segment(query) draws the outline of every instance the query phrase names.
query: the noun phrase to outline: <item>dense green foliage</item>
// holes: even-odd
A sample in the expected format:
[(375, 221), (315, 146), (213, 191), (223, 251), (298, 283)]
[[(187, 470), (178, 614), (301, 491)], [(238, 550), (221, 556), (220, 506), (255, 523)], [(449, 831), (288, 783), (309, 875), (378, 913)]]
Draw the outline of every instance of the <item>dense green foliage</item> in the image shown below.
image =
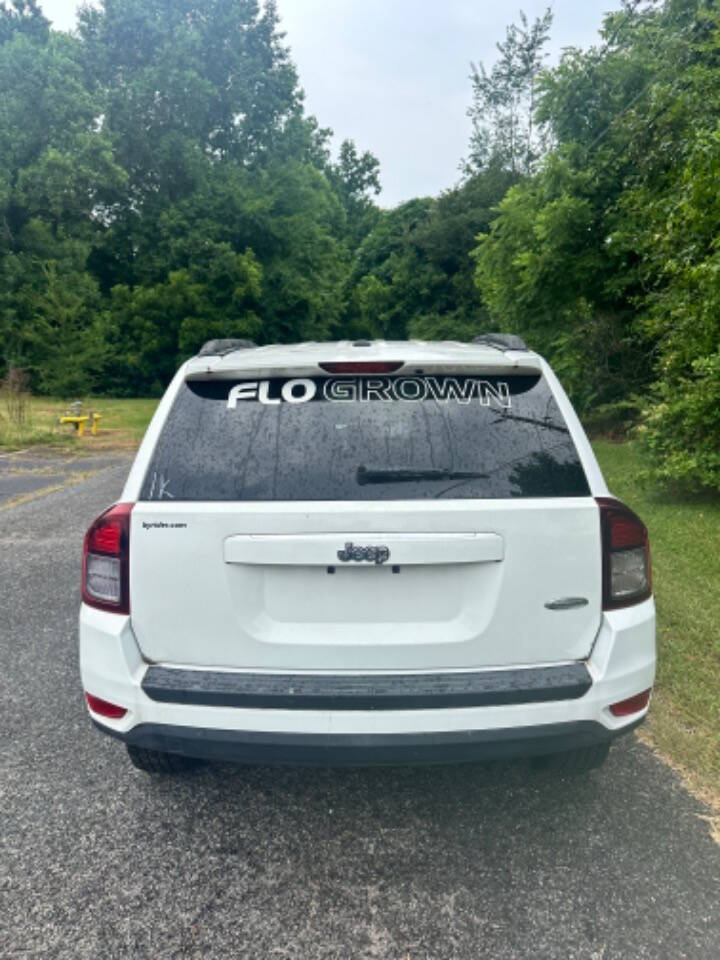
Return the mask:
[(555, 363), (579, 406), (589, 412), (599, 404), (620, 404), (636, 394), (646, 412), (643, 431), (665, 479), (720, 488), (720, 210), (718, 183), (720, 164), (720, 20), (715, 5), (694, 0), (669, 0), (641, 8), (637, 2), (606, 18), (601, 46), (587, 51), (567, 50), (558, 67), (540, 77), (537, 116), (555, 143), (536, 174), (515, 185), (503, 199), (489, 235), (481, 238), (476, 254), (478, 283), (494, 323), (524, 334)]
[(720, 17), (714, 0), (622, 0), (622, 9), (606, 17), (598, 46), (567, 50), (551, 71), (543, 66), (552, 15), (509, 27), (492, 70), (473, 65), (470, 79), (472, 134), (460, 184), (436, 198), (416, 198), (388, 211), (378, 208), (379, 161), (347, 140), (333, 159), (327, 131), (305, 113), (299, 81), (282, 38), (274, 3), (255, 0), (107, 0), (83, 10), (75, 36), (50, 30), (35, 0), (4, 0), (0, 10), (0, 377), (11, 365), (28, 371), (35, 391), (59, 394), (102, 391), (119, 395), (158, 394), (180, 362), (209, 337), (240, 335), (264, 342), (356, 336), (467, 339), (489, 327), (519, 332), (551, 358), (580, 410), (598, 423), (640, 417), (642, 432), (663, 478), (720, 489), (720, 191)]
[(374, 228), (356, 248), (349, 280), (345, 332), (383, 338), (468, 339), (487, 328), (489, 320), (473, 278), (473, 264), (470, 256), (477, 234), (488, 231), (495, 207), (514, 178), (506, 171), (494, 170), (485, 174), (471, 177), (455, 189), (446, 192), (436, 199), (414, 199), (382, 214)]
[(3, 364), (29, 369), (36, 390), (59, 393), (97, 388), (126, 395), (160, 391), (179, 363), (210, 336), (249, 335), (263, 341), (327, 338), (342, 324), (352, 249), (372, 226), (378, 213), (368, 196), (379, 189), (376, 158), (346, 142), (334, 163), (327, 150), (328, 132), (304, 115), (296, 73), (278, 32), (275, 6), (250, 0), (110, 0), (81, 12), (77, 38), (50, 30), (34, 2), (18, 1), (0, 7), (0, 131), (0, 206), (4, 229), (0, 235), (0, 339)]

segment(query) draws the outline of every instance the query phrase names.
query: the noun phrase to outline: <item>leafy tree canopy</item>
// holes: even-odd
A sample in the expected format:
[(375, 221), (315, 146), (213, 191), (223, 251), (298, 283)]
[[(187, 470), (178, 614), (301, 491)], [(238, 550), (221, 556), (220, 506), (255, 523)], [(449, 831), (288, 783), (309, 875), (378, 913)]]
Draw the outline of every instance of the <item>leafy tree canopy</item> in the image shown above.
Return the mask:
[[(158, 392), (181, 360), (211, 336), (246, 334), (263, 341), (328, 337), (340, 324), (352, 250), (370, 229), (378, 213), (371, 196), (379, 190), (377, 159), (346, 140), (335, 161), (328, 150), (329, 132), (304, 113), (302, 93), (279, 28), (274, 4), (245, 0), (111, 0), (81, 9), (77, 37), (50, 30), (34, 0), (0, 4), (0, 122), (0, 205), (4, 230), (0, 235), (0, 361), (29, 369), (35, 389), (58, 392), (93, 389)], [(50, 342), (67, 345), (67, 353), (49, 348)]]
[(599, 46), (586, 51), (567, 50), (557, 68), (538, 78), (536, 122), (546, 125), (556, 143), (535, 174), (514, 185), (503, 199), (488, 235), (478, 237), (476, 282), (495, 323), (524, 334), (551, 357), (583, 410), (636, 396), (647, 414), (643, 432), (657, 457), (659, 474), (690, 485), (720, 487), (719, 348), (720, 338), (717, 176), (720, 169), (720, 17), (714, 5), (695, 0), (643, 3), (627, 2), (622, 10), (606, 17)]

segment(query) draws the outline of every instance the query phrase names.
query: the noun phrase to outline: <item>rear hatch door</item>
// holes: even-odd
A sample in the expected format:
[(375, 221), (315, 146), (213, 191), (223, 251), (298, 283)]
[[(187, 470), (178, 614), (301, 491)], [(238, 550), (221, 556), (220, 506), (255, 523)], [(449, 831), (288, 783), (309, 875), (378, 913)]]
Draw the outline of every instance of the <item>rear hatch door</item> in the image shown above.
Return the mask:
[[(598, 513), (568, 430), (547, 385), (539, 374), (479, 374), (473, 375), (269, 378), (187, 382), (182, 385), (158, 442), (131, 520), (131, 604), (133, 625), (144, 656), (155, 662), (258, 670), (437, 670), (554, 663), (587, 656), (600, 622), (600, 539)], [(556, 601), (569, 598), (576, 603), (557, 608)]]

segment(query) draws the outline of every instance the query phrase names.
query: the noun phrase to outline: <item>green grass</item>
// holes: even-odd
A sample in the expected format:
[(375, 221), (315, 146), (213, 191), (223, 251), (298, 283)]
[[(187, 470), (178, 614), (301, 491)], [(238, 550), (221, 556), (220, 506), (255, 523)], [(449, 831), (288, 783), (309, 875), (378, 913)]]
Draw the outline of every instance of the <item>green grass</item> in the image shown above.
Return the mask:
[(70, 401), (45, 397), (30, 397), (28, 403), (26, 420), (20, 429), (11, 425), (4, 410), (0, 406), (0, 448), (15, 450), (38, 445), (48, 445), (64, 451), (82, 451), (88, 449), (134, 449), (138, 445), (158, 403), (158, 399), (115, 399), (103, 397), (91, 397), (83, 398), (84, 413), (92, 409), (102, 414), (98, 435), (93, 437), (87, 432), (83, 438), (78, 438), (73, 427), (57, 424), (58, 417), (67, 412)]
[(654, 745), (694, 779), (696, 784), (717, 798), (720, 793), (720, 498), (689, 498), (665, 494), (643, 482), (642, 474), (647, 465), (638, 445), (597, 440), (593, 445), (611, 491), (639, 514), (649, 528), (658, 619), (658, 674), (648, 727)]

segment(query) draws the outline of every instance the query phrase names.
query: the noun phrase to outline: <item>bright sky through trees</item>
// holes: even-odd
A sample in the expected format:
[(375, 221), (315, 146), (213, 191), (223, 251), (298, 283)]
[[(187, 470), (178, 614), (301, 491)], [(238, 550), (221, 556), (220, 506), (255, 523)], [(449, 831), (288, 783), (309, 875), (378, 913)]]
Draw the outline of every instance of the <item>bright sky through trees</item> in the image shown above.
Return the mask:
[[(372, 151), (380, 160), (383, 191), (379, 203), (387, 207), (412, 197), (434, 195), (457, 182), (459, 158), (466, 157), (471, 125), (465, 113), (471, 101), (470, 61), (483, 61), (489, 67), (496, 57), (495, 42), (503, 37), (506, 25), (522, 8), (531, 20), (551, 4), (554, 14), (548, 62), (554, 64), (563, 46), (587, 46), (595, 41), (603, 13), (618, 5), (608, 0), (519, 0), (512, 6), (479, 0), (337, 0), (278, 0), (278, 9), (306, 97), (307, 110), (335, 131), (335, 145), (352, 137), (360, 149)], [(42, 9), (57, 29), (69, 29), (74, 25), (76, 0), (41, 0)]]

